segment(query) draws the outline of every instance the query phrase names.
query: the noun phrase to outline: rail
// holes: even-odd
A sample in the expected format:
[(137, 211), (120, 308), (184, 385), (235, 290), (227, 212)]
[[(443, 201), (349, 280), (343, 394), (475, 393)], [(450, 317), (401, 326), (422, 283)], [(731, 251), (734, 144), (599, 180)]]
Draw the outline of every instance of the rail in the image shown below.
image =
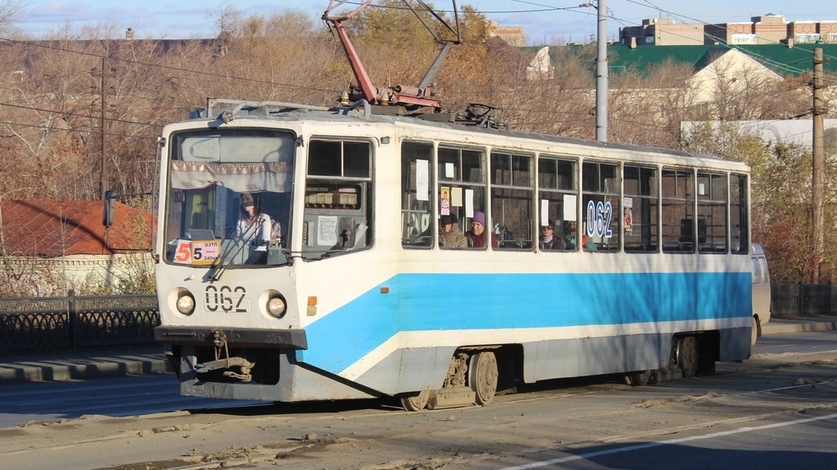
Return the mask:
[(78, 349), (91, 347), (154, 344), (153, 328), (160, 323), (157, 297), (153, 295), (121, 296), (77, 296), (71, 292), (69, 296), (42, 298), (0, 298), (0, 351)]
[(837, 316), (837, 285), (827, 284), (801, 284), (779, 285), (773, 284), (771, 288), (771, 298), (772, 316), (776, 318), (792, 318), (812, 316)]

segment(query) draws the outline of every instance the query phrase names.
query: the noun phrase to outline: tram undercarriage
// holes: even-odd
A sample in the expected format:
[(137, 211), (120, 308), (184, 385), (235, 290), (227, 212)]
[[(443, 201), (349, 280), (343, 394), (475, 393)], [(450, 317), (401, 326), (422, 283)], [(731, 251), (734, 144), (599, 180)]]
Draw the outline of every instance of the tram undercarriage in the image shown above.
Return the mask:
[[(170, 361), (181, 382), (181, 394), (193, 396), (288, 402), (339, 399), (365, 399), (382, 398), (386, 394), (297, 361), (295, 349), (245, 347), (217, 343), (210, 346), (196, 345), (173, 346), (168, 352)], [(406, 411), (488, 405), (499, 391), (513, 390), (516, 384), (523, 382), (524, 348), (520, 345), (499, 345), (457, 349), (452, 356), (440, 388), (400, 393), (395, 394)], [(672, 336), (667, 366), (658, 368), (621, 372), (630, 385), (646, 385), (661, 381), (714, 373), (715, 362), (720, 359), (720, 334), (716, 332), (700, 332)], [(747, 336), (745, 331), (736, 336)]]

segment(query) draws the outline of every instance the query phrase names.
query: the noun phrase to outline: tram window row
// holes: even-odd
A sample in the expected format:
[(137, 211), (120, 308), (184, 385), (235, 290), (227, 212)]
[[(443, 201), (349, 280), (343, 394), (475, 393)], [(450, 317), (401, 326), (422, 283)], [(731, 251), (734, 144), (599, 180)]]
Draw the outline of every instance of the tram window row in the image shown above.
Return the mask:
[[(496, 150), (487, 154), (482, 148), (404, 141), (401, 147), (401, 226), (403, 247), (411, 249), (475, 249), (469, 246), (452, 248), (439, 243), (442, 217), (464, 233), (471, 230), (475, 219), (485, 218), (485, 236), (494, 240), (482, 249), (530, 251), (659, 253), (747, 254), (749, 237), (748, 178), (746, 174), (693, 166), (646, 163), (647, 159), (642, 162), (583, 159), (559, 155), (518, 153)], [(560, 242), (547, 249), (542, 241), (550, 232)]]

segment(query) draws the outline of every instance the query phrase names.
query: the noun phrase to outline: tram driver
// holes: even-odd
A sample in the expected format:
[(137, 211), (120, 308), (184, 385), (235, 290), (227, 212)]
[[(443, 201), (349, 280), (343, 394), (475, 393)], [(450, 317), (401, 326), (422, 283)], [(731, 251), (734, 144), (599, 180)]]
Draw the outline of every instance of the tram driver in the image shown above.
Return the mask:
[(243, 193), (240, 198), (240, 215), (236, 227), (234, 236), (234, 240), (240, 240), (247, 244), (249, 249), (249, 256), (244, 264), (265, 264), (267, 260), (267, 248), (270, 240), (271, 226), (271, 221), (269, 216), (261, 212), (260, 207), (256, 205), (253, 196), (247, 193)]

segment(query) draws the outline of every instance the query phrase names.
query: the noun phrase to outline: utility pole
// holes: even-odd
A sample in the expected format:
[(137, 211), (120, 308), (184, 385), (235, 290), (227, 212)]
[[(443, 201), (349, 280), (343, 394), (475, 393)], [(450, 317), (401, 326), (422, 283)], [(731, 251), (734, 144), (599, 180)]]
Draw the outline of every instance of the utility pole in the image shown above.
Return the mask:
[(598, 28), (597, 37), (596, 87), (596, 140), (602, 142), (607, 142), (608, 99), (608, 73), (607, 50), (607, 9), (606, 0), (597, 0), (597, 7)]
[(824, 201), (825, 179), (824, 121), (825, 108), (823, 102), (823, 55), (822, 48), (814, 48), (812, 87), (813, 91), (813, 107), (812, 112), (813, 118), (812, 185), (813, 225), (813, 259), (816, 264), (814, 271), (814, 283), (820, 283), (824, 275), (822, 271), (824, 250)]
[(106, 190), (108, 189), (107, 182), (107, 167), (106, 163), (107, 155), (107, 148), (106, 129), (108, 102), (108, 88), (107, 79), (114, 76), (115, 69), (109, 69), (107, 63), (107, 58), (103, 56), (101, 70), (92, 69), (93, 75), (101, 78), (99, 91), (101, 100), (100, 128), (101, 138), (101, 172), (100, 193), (103, 198)]

